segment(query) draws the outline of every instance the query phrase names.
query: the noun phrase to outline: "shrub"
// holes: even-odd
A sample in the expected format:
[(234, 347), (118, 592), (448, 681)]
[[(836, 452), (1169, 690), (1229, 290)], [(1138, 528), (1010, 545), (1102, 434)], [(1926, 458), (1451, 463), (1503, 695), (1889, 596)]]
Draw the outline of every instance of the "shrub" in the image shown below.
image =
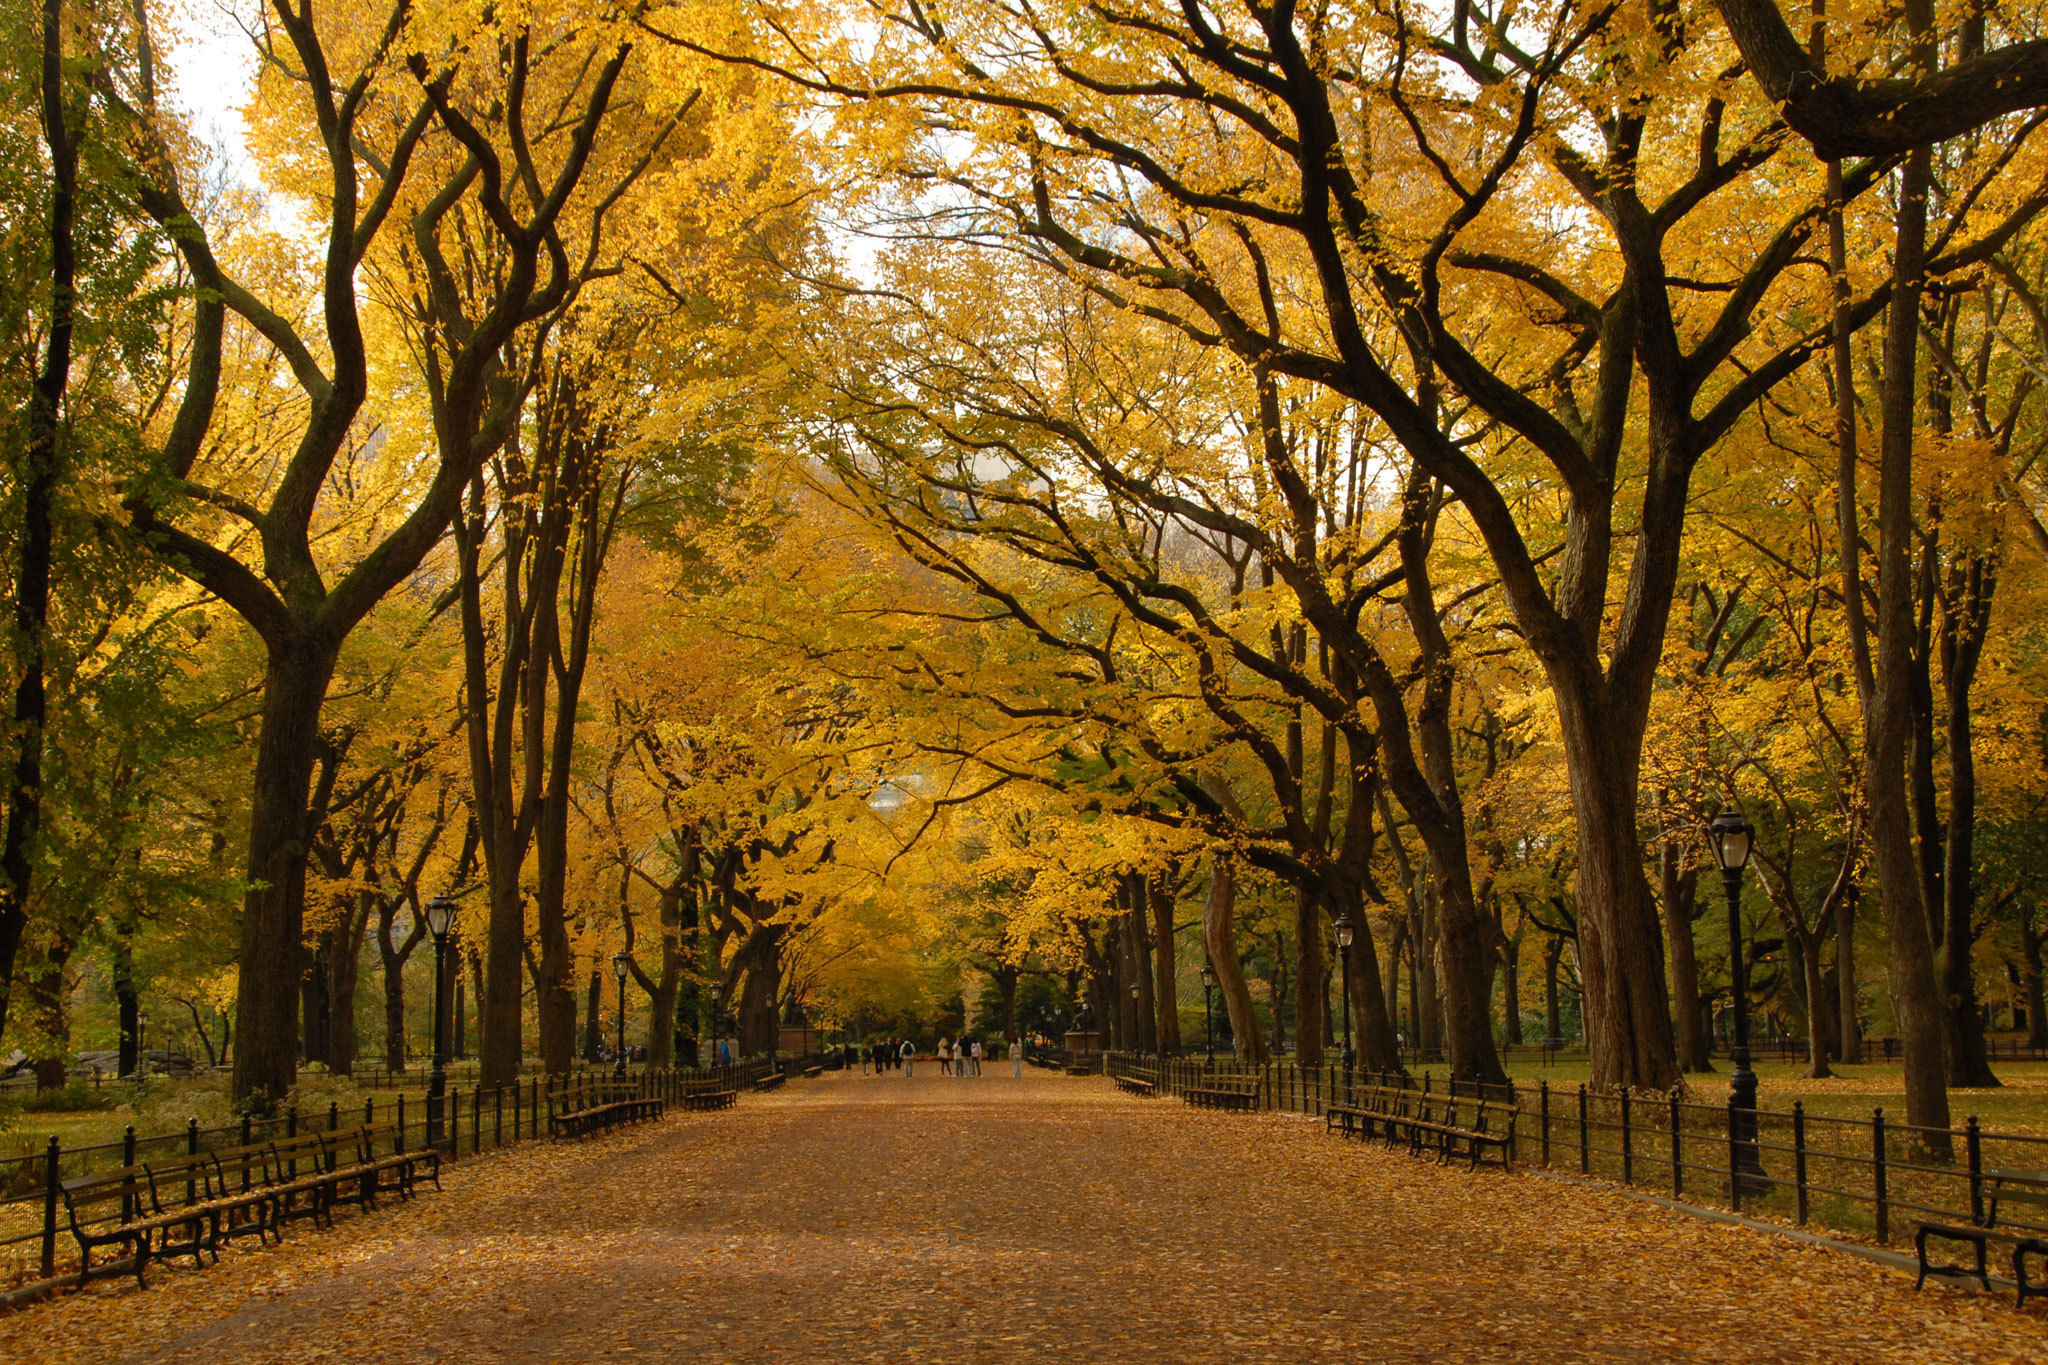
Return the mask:
[(30, 1113), (69, 1112), (96, 1110), (111, 1107), (114, 1098), (101, 1090), (97, 1090), (81, 1080), (73, 1080), (62, 1088), (32, 1092), (22, 1101), (22, 1111)]

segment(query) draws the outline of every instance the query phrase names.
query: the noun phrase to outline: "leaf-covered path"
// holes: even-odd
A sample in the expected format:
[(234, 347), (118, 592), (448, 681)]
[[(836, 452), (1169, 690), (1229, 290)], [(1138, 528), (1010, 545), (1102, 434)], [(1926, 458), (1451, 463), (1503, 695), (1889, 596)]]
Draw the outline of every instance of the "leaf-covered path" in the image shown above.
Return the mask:
[(1201, 1114), (1114, 1094), (1106, 1081), (1010, 1076), (995, 1064), (982, 1079), (827, 1076), (713, 1115), (687, 1115), (581, 1145), (524, 1147), (449, 1169), (447, 1192), (290, 1239), (283, 1249), (231, 1251), (210, 1271), (160, 1270), (147, 1294), (119, 1281), (0, 1319), (0, 1359), (28, 1361), (758, 1361), (1709, 1360), (2038, 1360), (2048, 1353), (2048, 1325), (1999, 1301), (1940, 1289), (1916, 1296), (1909, 1279), (1851, 1257), (1685, 1218), (1623, 1198), (1525, 1175), (1469, 1174), (1329, 1139), (1298, 1118)]

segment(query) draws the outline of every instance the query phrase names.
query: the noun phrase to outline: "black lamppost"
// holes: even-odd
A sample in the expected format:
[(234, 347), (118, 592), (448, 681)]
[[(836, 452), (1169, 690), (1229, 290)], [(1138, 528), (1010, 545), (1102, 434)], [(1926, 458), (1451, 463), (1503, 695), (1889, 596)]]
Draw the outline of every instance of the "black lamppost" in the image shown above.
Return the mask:
[(1705, 831), (1721, 872), (1727, 905), (1734, 1018), (1733, 1067), (1730, 1089), (1732, 1165), (1745, 1193), (1767, 1187), (1757, 1149), (1757, 1080), (1751, 1068), (1747, 1008), (1747, 965), (1741, 938), (1740, 897), (1743, 874), (1752, 849), (1755, 830), (1738, 811), (1723, 810), (1714, 817)]
[(1340, 973), (1344, 1034), (1343, 1062), (1347, 1075), (1347, 1083), (1354, 1064), (1354, 1054), (1349, 993), (1348, 958), (1354, 940), (1355, 928), (1353, 921), (1347, 916), (1340, 916), (1332, 923), (1340, 957)]
[(424, 908), (424, 915), (435, 946), (435, 966), (433, 1042), (427, 1101), (427, 1139), (429, 1147), (438, 1146), (442, 1139), (446, 1082), (447, 1038), (445, 1001), (446, 949), (456, 903), (444, 894), (430, 898)]
[(136, 1036), (136, 1067), (135, 1074), (140, 1078), (146, 1078), (150, 1069), (146, 1052), (148, 1013), (146, 1008), (138, 1010)]
[(627, 1071), (625, 1048), (625, 987), (631, 960), (629, 953), (622, 949), (613, 957), (613, 968), (618, 987), (618, 1042), (615, 1074), (621, 1077), (625, 1076)]
[(1206, 961), (1201, 971), (1204, 987), (1205, 1009), (1205, 1028), (1207, 1067), (1213, 1070), (1214, 1060), (1213, 999), (1213, 990), (1217, 981), (1217, 974), (1212, 964)]
[(1129, 989), (1133, 1005), (1131, 1028), (1131, 1036), (1126, 1039), (1127, 1049), (1134, 1053), (1140, 1050), (1137, 1045), (1142, 1031), (1143, 1022), (1140, 1012), (1141, 986), (1134, 981)]

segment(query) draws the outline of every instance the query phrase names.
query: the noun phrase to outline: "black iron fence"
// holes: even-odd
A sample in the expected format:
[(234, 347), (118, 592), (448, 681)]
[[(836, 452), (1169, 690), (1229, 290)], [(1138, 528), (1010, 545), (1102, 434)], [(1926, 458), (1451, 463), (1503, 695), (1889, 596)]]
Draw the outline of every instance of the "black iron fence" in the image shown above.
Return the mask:
[[(458, 1159), (546, 1135), (548, 1113), (583, 1108), (617, 1087), (618, 1078), (610, 1068), (591, 1066), (560, 1076), (533, 1075), (509, 1086), (448, 1085), (437, 1143), (430, 1143), (429, 1110), (425, 1089), (366, 1095), (359, 1109), (331, 1100), (324, 1109), (289, 1106), (265, 1119), (247, 1115), (226, 1124), (202, 1125), (195, 1118), (176, 1131), (143, 1135), (131, 1125), (117, 1141), (66, 1145), (53, 1135), (35, 1151), (0, 1159), (0, 1287), (54, 1277), (76, 1270), (76, 1244), (60, 1196), (63, 1182), (100, 1171), (144, 1164), (153, 1159), (224, 1150), (321, 1131), (337, 1132), (363, 1125), (395, 1124), (401, 1150), (437, 1144), (448, 1159)], [(776, 1066), (770, 1058), (751, 1058), (727, 1067), (628, 1071), (641, 1095), (671, 1100), (702, 1090), (745, 1089)]]
[[(1639, 1188), (1688, 1204), (1723, 1208), (1802, 1226), (1812, 1224), (1881, 1244), (1909, 1240), (1914, 1220), (1982, 1221), (1999, 1171), (2048, 1171), (2048, 1137), (1986, 1130), (1974, 1116), (1946, 1130), (1907, 1124), (1874, 1107), (1867, 1118), (1809, 1114), (1804, 1105), (1749, 1111), (1672, 1094), (1594, 1091), (1586, 1085), (1554, 1086), (1545, 1081), (1496, 1085), (1288, 1063), (1249, 1064), (1116, 1053), (1106, 1057), (1106, 1073), (1151, 1081), (1160, 1095), (1175, 1095), (1223, 1076), (1252, 1091), (1258, 1108), (1320, 1116), (1334, 1105), (1353, 1105), (1370, 1086), (1409, 1088), (1510, 1104), (1517, 1110), (1511, 1156), (1517, 1162)], [(2021, 1233), (2048, 1235), (2048, 1224), (2027, 1221), (2025, 1205), (2004, 1205), (1998, 1223)], [(1753, 1125), (1755, 1163), (1749, 1162), (1744, 1137)]]

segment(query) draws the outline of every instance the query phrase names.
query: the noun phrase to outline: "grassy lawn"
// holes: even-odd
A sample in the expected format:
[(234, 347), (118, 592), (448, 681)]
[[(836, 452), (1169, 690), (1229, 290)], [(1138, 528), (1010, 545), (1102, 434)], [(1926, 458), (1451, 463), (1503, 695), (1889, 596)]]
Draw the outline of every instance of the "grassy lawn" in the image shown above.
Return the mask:
[[(1818, 1081), (1805, 1075), (1805, 1063), (1771, 1059), (1753, 1064), (1759, 1080), (1760, 1103), (1764, 1108), (1789, 1110), (1795, 1101), (1802, 1102), (1809, 1115), (1869, 1120), (1873, 1108), (1883, 1106), (1888, 1120), (1904, 1120), (1902, 1065), (1897, 1062), (1835, 1068), (1836, 1076)], [(2048, 1063), (2006, 1062), (1993, 1067), (2003, 1084), (1997, 1088), (1951, 1090), (1950, 1100), (1953, 1122), (1959, 1126), (1973, 1113), (1985, 1129), (2048, 1137)], [(1531, 1086), (1544, 1079), (1555, 1089), (1574, 1090), (1589, 1074), (1585, 1060), (1564, 1059), (1546, 1067), (1534, 1059), (1515, 1058), (1506, 1067), (1517, 1083)], [(1722, 1058), (1712, 1074), (1686, 1077), (1689, 1100), (1702, 1103), (1724, 1102), (1726, 1098), (1730, 1065)]]

